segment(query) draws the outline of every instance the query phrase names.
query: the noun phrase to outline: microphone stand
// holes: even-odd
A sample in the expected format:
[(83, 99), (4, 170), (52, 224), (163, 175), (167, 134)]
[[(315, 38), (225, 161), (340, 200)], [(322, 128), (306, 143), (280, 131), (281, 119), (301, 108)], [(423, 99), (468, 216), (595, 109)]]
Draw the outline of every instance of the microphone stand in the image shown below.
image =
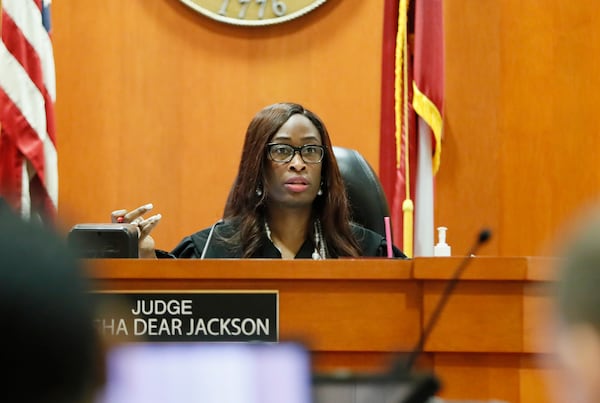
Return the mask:
[(417, 343), (410, 353), (405, 361), (401, 360), (392, 366), (391, 374), (398, 376), (412, 372), (415, 361), (422, 352), (426, 341), (438, 320), (441, 313), (458, 282), (462, 274), (472, 259), (477, 250), (491, 238), (491, 231), (483, 228), (480, 232), (476, 241), (472, 246), (465, 257), (460, 262), (446, 286), (439, 301), (436, 305), (434, 310), (427, 323)]

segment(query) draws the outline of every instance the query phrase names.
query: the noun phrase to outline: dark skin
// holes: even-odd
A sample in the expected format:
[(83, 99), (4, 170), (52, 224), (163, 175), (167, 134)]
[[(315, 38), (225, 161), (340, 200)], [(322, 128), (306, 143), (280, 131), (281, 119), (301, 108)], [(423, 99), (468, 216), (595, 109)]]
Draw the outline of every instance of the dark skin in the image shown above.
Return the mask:
[(150, 236), (150, 232), (154, 229), (162, 217), (160, 213), (152, 216), (147, 219), (143, 219), (143, 215), (148, 212), (153, 208), (152, 204), (146, 204), (131, 211), (123, 210), (125, 209), (116, 210), (111, 213), (111, 222), (116, 223), (120, 222), (137, 224), (139, 233), (139, 246), (138, 244), (140, 258), (156, 258), (155, 249), (155, 244), (154, 239)]
[[(271, 233), (272, 242), (280, 250), (283, 259), (293, 259), (296, 255), (304, 242), (312, 224), (312, 205), (321, 184), (321, 173), (322, 163), (306, 163), (297, 152), (290, 162), (284, 163), (270, 160), (264, 173), (265, 191), (267, 195), (267, 220)], [(150, 234), (161, 219), (161, 214), (156, 214), (144, 220), (143, 215), (152, 210), (152, 205), (148, 204), (129, 211), (124, 209), (113, 211), (111, 215), (111, 222), (123, 222), (137, 224), (139, 229), (139, 257), (144, 258), (156, 258), (154, 241)], [(297, 147), (305, 145), (321, 145), (322, 141), (318, 130), (310, 120), (303, 115), (297, 114), (291, 117), (275, 134), (270, 141), (274, 143), (287, 144)]]
[[(321, 163), (311, 164), (305, 163), (298, 152), (289, 163), (270, 161), (266, 176), (266, 190), (269, 197), (267, 202), (268, 210), (268, 215), (267, 219), (271, 230), (271, 239), (281, 252), (284, 259), (293, 259), (306, 239), (307, 233), (312, 222), (312, 205), (319, 189), (321, 178)], [(297, 147), (308, 144), (321, 145), (321, 139), (317, 129), (307, 118), (301, 115), (294, 115), (279, 129), (272, 139), (273, 143), (289, 144)]]

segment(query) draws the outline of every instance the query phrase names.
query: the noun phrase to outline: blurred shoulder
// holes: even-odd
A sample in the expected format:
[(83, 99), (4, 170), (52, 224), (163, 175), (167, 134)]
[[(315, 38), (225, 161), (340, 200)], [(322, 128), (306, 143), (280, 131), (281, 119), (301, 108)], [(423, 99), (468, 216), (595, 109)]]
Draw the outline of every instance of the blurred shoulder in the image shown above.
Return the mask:
[(236, 221), (226, 220), (220, 220), (209, 227), (204, 228), (191, 235), (185, 237), (173, 250), (171, 254), (178, 258), (200, 258), (206, 248), (205, 258), (222, 258), (237, 257), (238, 251), (230, 246), (239, 230), (239, 225)]
[[(368, 257), (387, 257), (387, 241), (381, 234), (355, 223), (351, 223), (351, 229), (353, 234), (361, 249), (363, 256)], [(394, 245), (392, 245), (393, 257), (406, 258), (406, 255), (398, 248)]]

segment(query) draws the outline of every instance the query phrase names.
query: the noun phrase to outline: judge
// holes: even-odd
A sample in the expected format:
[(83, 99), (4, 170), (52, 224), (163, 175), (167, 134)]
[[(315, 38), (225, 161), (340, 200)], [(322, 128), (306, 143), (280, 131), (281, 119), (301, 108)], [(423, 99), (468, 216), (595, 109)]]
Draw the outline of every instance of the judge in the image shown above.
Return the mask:
[[(248, 126), (237, 176), (224, 210), (224, 217), (215, 224), (185, 238), (169, 253), (155, 250), (151, 232), (161, 219), (160, 213), (144, 220), (143, 216), (152, 209), (151, 203), (131, 211), (117, 210), (112, 213), (112, 221), (136, 223), (140, 229), (140, 257), (215, 258), (292, 258), (324, 259), (342, 257), (387, 256), (387, 243), (382, 236), (351, 221), (348, 202), (342, 178), (333, 152), (330, 138), (324, 123), (317, 115), (300, 105), (293, 103), (278, 103), (266, 107), (257, 113)], [(393, 256), (403, 258), (407, 257), (393, 245)]]

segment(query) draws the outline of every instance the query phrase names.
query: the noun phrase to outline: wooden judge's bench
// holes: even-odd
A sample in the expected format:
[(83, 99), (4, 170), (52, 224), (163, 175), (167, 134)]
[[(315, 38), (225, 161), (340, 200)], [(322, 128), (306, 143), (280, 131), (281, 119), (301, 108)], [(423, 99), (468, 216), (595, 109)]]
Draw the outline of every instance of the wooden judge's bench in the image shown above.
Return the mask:
[[(243, 260), (162, 260), (106, 259), (88, 261), (95, 290), (129, 291), (252, 290), (277, 290), (279, 294), (279, 340), (300, 340), (313, 352), (314, 367), (318, 372), (344, 368), (369, 371), (384, 371), (397, 356), (397, 352), (407, 352), (413, 349), (443, 290), (463, 258), (457, 257), (443, 258), (416, 258), (412, 260), (364, 259), (357, 260), (345, 259), (321, 261)], [(440, 396), (450, 399), (497, 399), (512, 403), (549, 403), (548, 378), (559, 375), (552, 354), (551, 331), (546, 319), (551, 309), (552, 259), (521, 257), (509, 258), (473, 257), (450, 297), (425, 345), (417, 367), (435, 372), (443, 384)]]

